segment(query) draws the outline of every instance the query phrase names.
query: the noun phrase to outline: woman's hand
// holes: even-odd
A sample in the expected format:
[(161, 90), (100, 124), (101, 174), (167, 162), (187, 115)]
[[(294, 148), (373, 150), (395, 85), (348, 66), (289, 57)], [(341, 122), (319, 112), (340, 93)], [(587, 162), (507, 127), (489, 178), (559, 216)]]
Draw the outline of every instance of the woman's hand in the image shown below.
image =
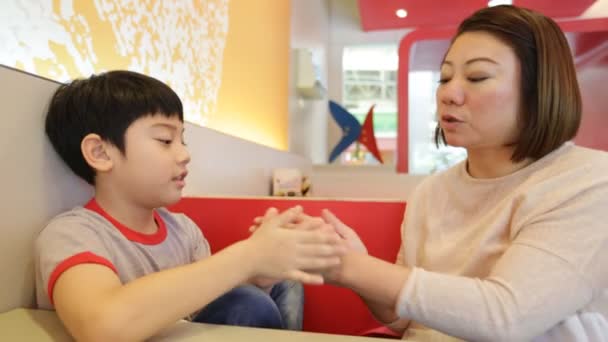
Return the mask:
[(319, 271), (326, 282), (341, 285), (345, 267), (349, 267), (348, 262), (349, 254), (361, 254), (366, 255), (368, 254), (367, 249), (360, 238), (353, 229), (349, 227), (340, 220), (332, 213), (328, 210), (324, 209), (321, 215), (324, 222), (326, 222), (320, 229), (331, 231), (338, 235), (340, 243), (345, 249), (345, 253), (341, 259), (341, 263), (327, 269)]
[(332, 212), (325, 208), (322, 212), (322, 218), (328, 223), (332, 225), (334, 229), (337, 233), (344, 241), (346, 245), (350, 251), (359, 253), (368, 254), (367, 249), (360, 238), (354, 230), (345, 224), (335, 216)]

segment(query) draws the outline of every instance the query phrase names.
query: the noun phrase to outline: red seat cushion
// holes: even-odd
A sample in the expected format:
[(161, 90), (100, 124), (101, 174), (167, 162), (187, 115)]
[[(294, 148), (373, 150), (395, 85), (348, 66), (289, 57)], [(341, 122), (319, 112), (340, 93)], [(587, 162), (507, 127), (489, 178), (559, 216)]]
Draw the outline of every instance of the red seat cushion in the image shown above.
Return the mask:
[[(405, 202), (301, 199), (295, 198), (185, 198), (169, 209), (178, 212), (183, 212), (199, 226), (210, 243), (212, 251), (216, 252), (233, 243), (249, 236), (248, 230), (254, 217), (263, 215), (267, 208), (272, 207), (283, 210), (296, 205), (302, 205), (306, 213), (313, 215), (320, 215), (321, 209), (328, 208), (338, 217), (357, 232), (366, 245), (370, 254), (390, 262), (394, 262), (400, 245), (400, 227), (405, 208)], [(327, 285), (317, 286), (306, 285), (305, 290), (304, 331), (354, 335), (380, 327), (360, 298), (350, 290)]]

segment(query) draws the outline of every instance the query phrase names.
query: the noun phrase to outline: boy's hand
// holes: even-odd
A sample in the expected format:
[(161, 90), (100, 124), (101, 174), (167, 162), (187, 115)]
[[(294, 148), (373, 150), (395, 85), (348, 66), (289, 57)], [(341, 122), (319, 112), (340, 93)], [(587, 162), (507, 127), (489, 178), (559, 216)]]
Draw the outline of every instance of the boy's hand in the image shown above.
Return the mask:
[[(256, 265), (258, 270), (253, 278), (260, 276), (279, 279), (289, 279), (306, 283), (319, 284), (323, 283), (323, 276), (305, 271), (306, 270), (323, 270), (340, 264), (340, 257), (344, 252), (344, 246), (340, 243), (339, 238), (335, 232), (325, 229), (313, 229), (314, 225), (319, 225), (321, 221), (307, 222), (301, 221), (302, 208), (298, 206), (279, 214), (272, 208), (268, 210), (260, 225), (248, 240), (252, 246), (258, 261)], [(280, 229), (283, 228), (293, 228), (294, 222), (300, 222), (305, 229)]]
[[(349, 251), (358, 252), (368, 254), (368, 252), (364, 244), (356, 232), (341, 221), (330, 211), (328, 209), (324, 209), (321, 214), (322, 218), (309, 216), (304, 213), (296, 216), (293, 222), (286, 223), (285, 227), (293, 229), (301, 229), (306, 230), (324, 228), (322, 229), (327, 229), (326, 224), (330, 225), (340, 237), (347, 246)], [(253, 224), (249, 229), (250, 232), (255, 232), (263, 222), (270, 217), (278, 214), (277, 208), (269, 208), (264, 216), (254, 217)]]
[[(279, 279), (260, 276), (256, 276), (249, 281), (250, 283), (267, 292), (269, 292), (272, 287), (277, 283), (284, 279)], [(272, 207), (267, 209), (267, 210), (263, 217), (257, 217), (253, 220), (259, 222), (254, 226), (250, 227), (250, 232), (254, 232), (261, 224), (264, 220), (268, 220), (273, 217), (277, 216), (279, 213), (277, 209)]]
[[(294, 217), (293, 221), (285, 224), (284, 228), (310, 230), (319, 228), (326, 223), (319, 217), (313, 217), (306, 214), (302, 212), (298, 215)], [(259, 216), (254, 218), (252, 226), (250, 226), (249, 231), (252, 233), (256, 231), (265, 220), (278, 214), (278, 210), (274, 207), (270, 207), (266, 212), (264, 216)]]
[[(300, 214), (294, 217), (293, 221), (284, 225), (284, 228), (305, 230), (324, 229), (329, 234), (335, 234), (332, 227), (319, 217), (313, 217), (301, 212)], [(258, 276), (251, 279), (249, 282), (254, 285), (264, 290), (269, 291), (273, 285), (285, 279), (278, 279)], [(267, 209), (266, 213), (262, 216), (254, 218), (254, 224), (249, 228), (250, 232), (254, 232), (259, 228), (262, 223), (279, 214), (278, 210), (273, 207)]]
[[(325, 231), (329, 234), (337, 234), (339, 237), (339, 243), (343, 245), (347, 253), (359, 253), (368, 254), (366, 247), (355, 231), (340, 220), (330, 211), (326, 209), (321, 214), (322, 218), (309, 216), (303, 213), (296, 216), (293, 221), (285, 226), (291, 229), (311, 230), (316, 229)], [(323, 270), (309, 270), (310, 272), (321, 274), (326, 282), (335, 283), (339, 283), (343, 270), (344, 265), (341, 262), (339, 265)], [(275, 208), (270, 208), (264, 217), (255, 217), (253, 226), (249, 229), (254, 231), (262, 222), (268, 218), (268, 213), (275, 213), (279, 212)]]

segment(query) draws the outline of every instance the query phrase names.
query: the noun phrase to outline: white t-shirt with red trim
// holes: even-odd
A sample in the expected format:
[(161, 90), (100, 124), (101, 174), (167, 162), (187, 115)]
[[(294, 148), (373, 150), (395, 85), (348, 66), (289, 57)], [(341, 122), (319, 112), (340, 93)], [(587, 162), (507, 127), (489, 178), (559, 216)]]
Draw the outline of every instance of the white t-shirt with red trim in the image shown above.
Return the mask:
[(154, 215), (158, 228), (156, 233), (147, 235), (129, 229), (106, 213), (93, 198), (85, 207), (77, 207), (52, 219), (37, 238), (35, 246), (36, 290), (37, 304), (40, 309), (53, 309), (52, 296), (54, 285), (61, 274), (71, 267), (85, 263), (105, 265), (117, 274), (123, 284), (148, 274), (191, 263), (211, 255), (209, 245), (198, 226), (185, 215), (172, 213), (163, 208), (154, 210)]

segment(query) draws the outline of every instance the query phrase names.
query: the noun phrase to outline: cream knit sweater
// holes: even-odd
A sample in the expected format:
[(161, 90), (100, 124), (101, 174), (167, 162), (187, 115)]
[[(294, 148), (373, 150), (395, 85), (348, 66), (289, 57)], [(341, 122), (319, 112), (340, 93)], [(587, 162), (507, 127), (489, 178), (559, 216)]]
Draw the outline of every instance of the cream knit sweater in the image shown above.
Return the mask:
[(398, 314), (413, 321), (403, 338), (425, 341), (450, 341), (448, 335), (471, 341), (608, 341), (608, 154), (567, 143), (557, 150), (513, 174), (494, 179), (475, 179), (468, 175), (464, 162), (444, 172), (425, 179), (409, 200), (402, 231), (402, 247), (397, 262), (412, 267), (412, 272), (401, 292), (396, 308)]

